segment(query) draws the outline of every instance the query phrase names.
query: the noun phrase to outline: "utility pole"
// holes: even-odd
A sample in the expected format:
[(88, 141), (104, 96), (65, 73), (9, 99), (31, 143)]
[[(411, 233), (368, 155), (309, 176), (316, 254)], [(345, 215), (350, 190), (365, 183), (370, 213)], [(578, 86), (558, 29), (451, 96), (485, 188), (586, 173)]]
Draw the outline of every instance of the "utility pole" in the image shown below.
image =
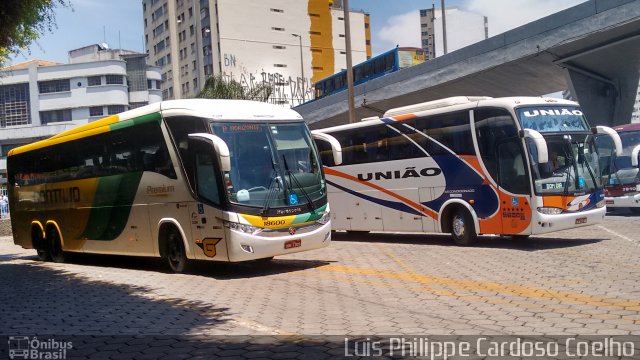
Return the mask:
[(301, 103), (305, 101), (305, 93), (306, 95), (305, 88), (305, 79), (304, 72), (303, 57), (302, 36), (294, 33), (295, 34), (290, 34), (293, 36), (298, 38), (299, 40), (300, 55), (301, 73), (301, 79), (302, 77), (301, 83), (302, 99)]
[(443, 48), (444, 54), (447, 54), (447, 44), (446, 25), (446, 17), (445, 4), (445, 0), (441, 0), (442, 23), (443, 27)]
[(343, 3), (344, 18), (345, 28), (345, 37), (347, 70), (347, 77), (349, 116), (349, 123), (356, 123), (355, 114), (354, 91), (353, 81), (354, 83), (353, 74), (352, 58), (351, 41), (350, 29), (349, 10), (349, 0), (344, 0)]

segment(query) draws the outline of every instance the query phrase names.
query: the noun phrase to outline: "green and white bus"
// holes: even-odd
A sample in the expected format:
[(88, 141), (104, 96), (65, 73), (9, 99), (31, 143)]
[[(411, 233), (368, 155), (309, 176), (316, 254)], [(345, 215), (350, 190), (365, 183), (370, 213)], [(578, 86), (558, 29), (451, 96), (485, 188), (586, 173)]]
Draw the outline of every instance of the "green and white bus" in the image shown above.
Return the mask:
[[(156, 103), (98, 120), (38, 142), (13, 149), (8, 155), (8, 184), (14, 242), (24, 248), (35, 248), (41, 259), (63, 262), (68, 252), (164, 257), (173, 271), (184, 271), (190, 259), (227, 261), (232, 262), (270, 258), (279, 255), (325, 247), (330, 243), (330, 216), (323, 170), (311, 134), (301, 116), (293, 110), (269, 104), (248, 101), (191, 99)], [(338, 142), (323, 136), (335, 146)]]

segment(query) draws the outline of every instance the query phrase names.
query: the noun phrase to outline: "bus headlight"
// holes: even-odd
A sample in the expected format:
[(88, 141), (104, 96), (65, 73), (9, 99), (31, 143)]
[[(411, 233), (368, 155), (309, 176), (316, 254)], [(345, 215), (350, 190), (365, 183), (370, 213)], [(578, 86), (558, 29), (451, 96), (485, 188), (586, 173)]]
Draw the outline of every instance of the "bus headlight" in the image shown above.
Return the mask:
[(538, 207), (537, 210), (540, 213), (547, 215), (557, 215), (562, 213), (563, 211), (563, 209), (554, 207)]
[(224, 221), (224, 226), (232, 230), (250, 234), (255, 234), (261, 231), (262, 229), (255, 227), (250, 225), (233, 222), (228, 221)]
[(328, 223), (330, 220), (330, 211), (325, 211), (321, 218), (317, 220), (317, 223), (324, 225)]

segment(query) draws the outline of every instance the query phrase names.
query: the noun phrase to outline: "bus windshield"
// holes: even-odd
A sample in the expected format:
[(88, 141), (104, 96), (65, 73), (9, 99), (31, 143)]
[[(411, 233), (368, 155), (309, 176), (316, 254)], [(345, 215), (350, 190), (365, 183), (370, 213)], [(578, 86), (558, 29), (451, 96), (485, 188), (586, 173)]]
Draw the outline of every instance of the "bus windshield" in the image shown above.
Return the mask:
[(612, 156), (614, 146), (612, 141), (607, 137), (602, 137), (598, 139), (598, 143), (599, 147), (605, 155), (609, 155), (607, 162), (603, 164), (603, 175), (605, 183), (609, 185), (620, 185), (640, 183), (640, 175), (638, 167), (632, 166), (631, 158), (633, 149), (640, 144), (640, 131), (627, 131), (619, 133), (622, 142), (623, 152), (623, 156)]
[(229, 145), (231, 169), (225, 176), (227, 195), (231, 203), (262, 208), (265, 212), (272, 208), (308, 205), (322, 198), (325, 193), (325, 186), (316, 149), (308, 129), (304, 123), (287, 123), (281, 124), (217, 122), (211, 122), (213, 133), (221, 138)]
[(582, 131), (590, 131), (582, 111), (576, 106), (557, 106), (547, 106), (523, 107), (517, 109), (518, 117), (521, 123), (522, 128), (535, 130), (541, 133), (560, 133)]
[(528, 138), (527, 142), (536, 194), (541, 195), (576, 195), (593, 192), (601, 187), (600, 178), (599, 156), (597, 152), (594, 137), (587, 134), (576, 134), (568, 135), (545, 135), (549, 156), (548, 163), (539, 164), (536, 146)]

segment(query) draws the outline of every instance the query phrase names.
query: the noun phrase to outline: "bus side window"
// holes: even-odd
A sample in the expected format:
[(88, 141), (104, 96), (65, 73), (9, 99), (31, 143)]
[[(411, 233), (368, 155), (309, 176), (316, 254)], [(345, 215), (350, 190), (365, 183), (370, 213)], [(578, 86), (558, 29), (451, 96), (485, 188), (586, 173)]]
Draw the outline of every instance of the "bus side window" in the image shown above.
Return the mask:
[(507, 110), (498, 108), (481, 108), (474, 110), (474, 119), (476, 131), (476, 137), (478, 144), (479, 154), (490, 176), (497, 182), (498, 176), (498, 165), (496, 157), (496, 145), (506, 138), (516, 137), (517, 132), (514, 120)]
[(331, 167), (335, 165), (333, 157), (333, 152), (331, 146), (327, 141), (315, 140), (315, 142), (319, 152), (321, 160), (323, 166), (327, 166)]
[(187, 170), (191, 166), (188, 155), (189, 149), (188, 134), (195, 133), (208, 133), (209, 131), (203, 119), (192, 117), (180, 117), (170, 117), (164, 119), (174, 143), (175, 148), (183, 167), (184, 167), (192, 190), (194, 190), (194, 180), (191, 176), (193, 172)]
[(212, 145), (200, 140), (191, 139), (189, 142), (189, 154), (192, 160), (193, 168), (189, 169), (195, 173), (191, 176), (194, 179), (196, 192), (200, 198), (218, 205), (220, 204), (220, 193), (218, 177), (219, 169), (216, 158), (216, 153)]
[(526, 194), (530, 193), (530, 188), (524, 160), (522, 148), (520, 144), (520, 139), (516, 137), (508, 139), (498, 144), (497, 148), (498, 168), (499, 175), (498, 180), (499, 186), (512, 193), (517, 194)]

